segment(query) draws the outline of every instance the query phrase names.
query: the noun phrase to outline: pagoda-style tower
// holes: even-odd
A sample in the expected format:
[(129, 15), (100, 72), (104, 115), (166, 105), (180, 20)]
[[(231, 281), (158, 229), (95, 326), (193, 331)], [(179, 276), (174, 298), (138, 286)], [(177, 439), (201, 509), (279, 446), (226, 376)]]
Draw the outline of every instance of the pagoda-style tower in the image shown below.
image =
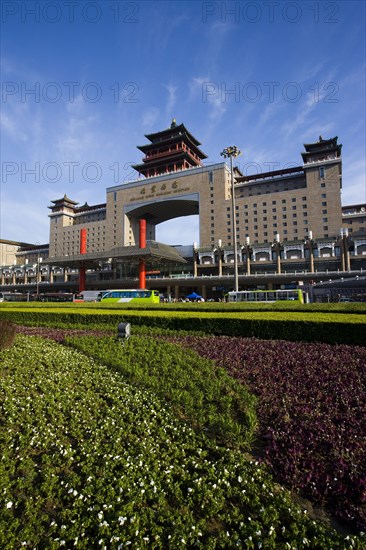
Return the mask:
[(61, 199), (53, 200), (50, 202), (54, 204), (53, 205), (48, 207), (52, 212), (54, 214), (66, 214), (70, 215), (74, 214), (75, 209), (78, 204), (78, 202), (76, 202), (67, 197), (66, 193)]
[(338, 138), (337, 136), (333, 138), (325, 140), (319, 135), (319, 141), (315, 143), (309, 144), (304, 144), (305, 150), (302, 154), (304, 164), (310, 164), (315, 162), (319, 162), (337, 159), (340, 159), (341, 155), (341, 151), (342, 145), (337, 143)]
[(199, 149), (200, 142), (185, 128), (184, 124), (177, 125), (174, 118), (171, 125), (168, 129), (159, 132), (145, 135), (145, 137), (152, 143), (138, 147), (145, 155), (142, 164), (133, 165), (134, 169), (146, 177), (151, 177), (165, 174), (198, 166), (202, 166), (202, 160), (208, 157)]

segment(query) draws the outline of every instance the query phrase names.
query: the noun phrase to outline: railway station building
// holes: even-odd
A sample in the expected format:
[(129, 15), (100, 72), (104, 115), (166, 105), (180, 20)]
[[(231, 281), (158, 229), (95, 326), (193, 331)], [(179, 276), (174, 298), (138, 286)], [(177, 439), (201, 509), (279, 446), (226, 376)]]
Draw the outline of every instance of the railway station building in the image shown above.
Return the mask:
[[(341, 206), (342, 177), (342, 146), (336, 137), (318, 140), (304, 145), (299, 166), (253, 175), (243, 175), (236, 166), (233, 170), (233, 186), (231, 170), (225, 162), (209, 164), (199, 142), (183, 124), (177, 124), (174, 119), (168, 128), (145, 136), (147, 143), (138, 147), (144, 156), (141, 163), (134, 165), (136, 180), (106, 188), (106, 202), (93, 205), (78, 203), (65, 195), (50, 202), (50, 241), (42, 247), (10, 241), (0, 241), (0, 287), (21, 287), (36, 283), (57, 289), (104, 288), (158, 288), (164, 293), (178, 297), (195, 289), (205, 297), (216, 298), (233, 288), (234, 232), (236, 236), (240, 288), (277, 288), (314, 282), (328, 275), (343, 277), (361, 275), (366, 269), (366, 206), (362, 204)], [(165, 221), (194, 214), (199, 216), (199, 242), (175, 247), (156, 242), (156, 226)], [(235, 212), (232, 211), (232, 190), (235, 194)], [(15, 254), (10, 263), (9, 246)]]

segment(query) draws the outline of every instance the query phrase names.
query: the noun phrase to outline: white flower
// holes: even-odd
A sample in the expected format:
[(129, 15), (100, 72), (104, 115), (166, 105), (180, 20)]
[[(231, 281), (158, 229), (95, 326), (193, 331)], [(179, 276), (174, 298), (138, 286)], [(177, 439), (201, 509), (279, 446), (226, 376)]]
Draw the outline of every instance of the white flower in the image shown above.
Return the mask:
[(12, 500), (11, 502), (10, 500), (8, 503), (7, 501), (6, 508), (8, 509), (12, 508), (13, 504)]

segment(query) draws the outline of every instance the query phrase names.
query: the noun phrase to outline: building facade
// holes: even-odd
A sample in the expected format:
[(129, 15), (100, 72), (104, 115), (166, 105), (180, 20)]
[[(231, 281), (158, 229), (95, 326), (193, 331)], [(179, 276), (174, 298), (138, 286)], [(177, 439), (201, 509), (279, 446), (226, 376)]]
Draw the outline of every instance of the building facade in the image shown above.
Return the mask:
[[(301, 166), (248, 176), (234, 168), (235, 212), (232, 212), (232, 189), (230, 168), (225, 163), (203, 164), (206, 155), (201, 151), (199, 142), (183, 124), (177, 125), (174, 120), (169, 128), (146, 136), (149, 143), (138, 148), (146, 155), (135, 167), (139, 177), (132, 181), (106, 189), (106, 203), (90, 206), (86, 203), (81, 206), (67, 196), (52, 201), (50, 208), (50, 232), (48, 256), (43, 263), (44, 277), (52, 281), (74, 282), (79, 269), (86, 269), (86, 279), (97, 285), (109, 281), (136, 278), (137, 264), (132, 262), (133, 251), (141, 249), (141, 225), (143, 221), (147, 242), (154, 243), (158, 223), (183, 216), (199, 215), (199, 243), (190, 244), (190, 254), (186, 253), (180, 265), (172, 254), (170, 263), (159, 265), (159, 257), (150, 262), (150, 270), (170, 278), (182, 274), (193, 277), (229, 277), (233, 275), (234, 252), (233, 247), (235, 230), (241, 288), (246, 285), (243, 277), (268, 273), (313, 273), (325, 271), (345, 272), (366, 269), (366, 205), (341, 206), (342, 172), (341, 146), (337, 137), (325, 140), (320, 136), (316, 142), (304, 145)], [(26, 271), (26, 261), (31, 251), (20, 246), (14, 261)], [(12, 270), (3, 263), (0, 272), (2, 285), (14, 280)]]
[(200, 218), (200, 246), (206, 246), (221, 242), (225, 245), (232, 246), (234, 229), (239, 243), (267, 244), (278, 238), (284, 242), (309, 238), (330, 238), (338, 235), (343, 225), (341, 201), (342, 172), (341, 147), (335, 138), (305, 145), (302, 166), (244, 177), (235, 169), (235, 195), (236, 211), (233, 219), (231, 209), (231, 175), (228, 166), (224, 163), (203, 166), (201, 160), (206, 156), (194, 145), (199, 143), (183, 125), (174, 126), (168, 130), (148, 136), (152, 143), (142, 148), (146, 154), (143, 164), (135, 166), (136, 170), (149, 176), (108, 188), (106, 203), (90, 206), (86, 204), (80, 207), (72, 200), (65, 196), (52, 202), (50, 218), (50, 256), (76, 255), (79, 249), (79, 229), (84, 226), (87, 230), (87, 250), (91, 252), (103, 251), (118, 246), (134, 246), (139, 240), (139, 220), (146, 219), (148, 240), (155, 240), (156, 226), (160, 223), (178, 217), (198, 214)]

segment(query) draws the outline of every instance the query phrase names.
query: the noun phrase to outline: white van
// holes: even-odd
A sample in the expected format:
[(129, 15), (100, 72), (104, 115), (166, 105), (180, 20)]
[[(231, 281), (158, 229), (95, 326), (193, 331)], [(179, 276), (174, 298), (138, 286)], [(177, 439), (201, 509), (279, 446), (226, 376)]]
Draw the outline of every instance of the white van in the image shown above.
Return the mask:
[(101, 301), (103, 291), (97, 290), (85, 290), (75, 296), (74, 301), (81, 302), (97, 302)]

